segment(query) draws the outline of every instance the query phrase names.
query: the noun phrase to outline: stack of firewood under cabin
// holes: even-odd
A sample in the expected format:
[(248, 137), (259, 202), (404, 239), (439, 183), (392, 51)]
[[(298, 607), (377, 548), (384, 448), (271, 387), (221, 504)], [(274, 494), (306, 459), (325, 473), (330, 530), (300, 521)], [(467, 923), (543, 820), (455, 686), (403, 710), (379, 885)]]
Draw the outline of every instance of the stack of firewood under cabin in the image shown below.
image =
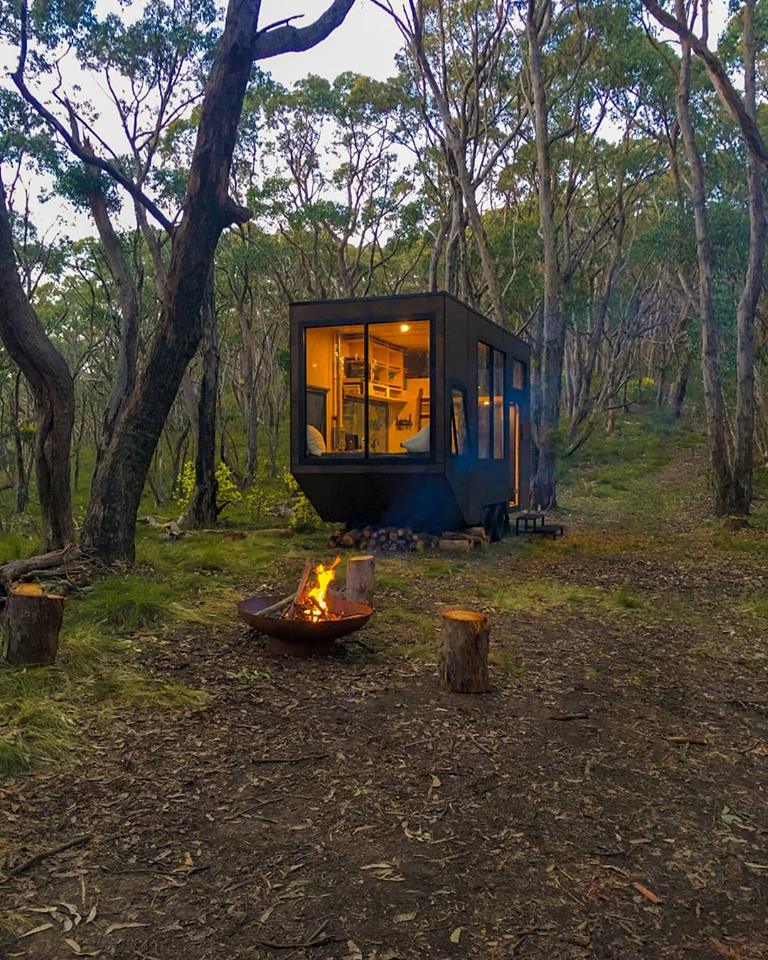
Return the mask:
[(486, 547), (488, 541), (487, 536), (482, 527), (470, 528), (460, 531), (445, 531), (439, 535), (413, 531), (410, 527), (368, 526), (361, 529), (342, 530), (332, 535), (328, 542), (330, 547), (363, 550), (375, 553), (400, 552), (420, 552), (431, 549), (460, 552)]

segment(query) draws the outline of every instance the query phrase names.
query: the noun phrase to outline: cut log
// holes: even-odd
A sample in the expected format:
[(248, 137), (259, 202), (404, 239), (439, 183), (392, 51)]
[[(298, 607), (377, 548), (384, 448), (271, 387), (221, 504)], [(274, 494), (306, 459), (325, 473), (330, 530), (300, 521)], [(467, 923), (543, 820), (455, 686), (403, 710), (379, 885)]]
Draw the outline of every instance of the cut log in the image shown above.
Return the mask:
[(488, 669), (489, 629), (487, 618), (479, 612), (457, 609), (450, 609), (442, 612), (442, 624), (439, 642), (439, 680), (444, 689), (458, 693), (485, 693), (490, 689)]
[(464, 537), (457, 539), (443, 537), (439, 541), (439, 548), (441, 551), (454, 552), (470, 552), (473, 548), (472, 541)]
[(4, 657), (10, 663), (17, 666), (50, 665), (54, 663), (58, 652), (59, 634), (62, 622), (64, 598), (46, 593), (38, 584), (19, 584), (9, 590), (5, 614), (5, 636)]
[(347, 567), (346, 590), (345, 589), (346, 599), (372, 606), (373, 597), (375, 588), (375, 558), (371, 555), (363, 555), (350, 558)]

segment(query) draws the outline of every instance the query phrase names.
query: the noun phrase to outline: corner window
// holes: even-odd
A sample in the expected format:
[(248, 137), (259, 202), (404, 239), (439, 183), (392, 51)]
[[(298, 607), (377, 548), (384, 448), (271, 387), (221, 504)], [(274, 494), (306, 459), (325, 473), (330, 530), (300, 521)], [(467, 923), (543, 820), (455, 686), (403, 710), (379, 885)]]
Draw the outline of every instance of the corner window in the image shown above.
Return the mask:
[(431, 417), (430, 326), (429, 320), (403, 320), (393, 322), (307, 328), (305, 334), (306, 457), (332, 455), (337, 457), (426, 456), (430, 453)]
[(451, 455), (456, 456), (465, 456), (468, 452), (468, 430), (466, 408), (466, 395), (463, 389), (453, 388), (451, 392)]
[(505, 354), (479, 341), (477, 359), (478, 451), (478, 459), (505, 459), (504, 400)]

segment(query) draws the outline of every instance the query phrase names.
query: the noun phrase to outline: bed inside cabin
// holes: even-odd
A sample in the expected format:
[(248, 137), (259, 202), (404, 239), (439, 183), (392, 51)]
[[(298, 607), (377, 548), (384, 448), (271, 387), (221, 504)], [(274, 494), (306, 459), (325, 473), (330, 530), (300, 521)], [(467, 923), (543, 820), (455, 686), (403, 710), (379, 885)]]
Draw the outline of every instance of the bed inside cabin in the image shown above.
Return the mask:
[(430, 451), (431, 393), (430, 361), (430, 323), (426, 320), (400, 320), (377, 323), (314, 327), (305, 330), (306, 380), (306, 452), (309, 457), (335, 456), (344, 458), (389, 456), (408, 457), (426, 457)]

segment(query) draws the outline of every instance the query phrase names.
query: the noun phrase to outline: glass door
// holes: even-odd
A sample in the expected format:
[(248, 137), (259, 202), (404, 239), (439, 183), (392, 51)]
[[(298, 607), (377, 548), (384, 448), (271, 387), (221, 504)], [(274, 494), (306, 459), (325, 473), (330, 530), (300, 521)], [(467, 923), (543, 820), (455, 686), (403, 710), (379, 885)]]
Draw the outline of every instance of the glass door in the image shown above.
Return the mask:
[(520, 472), (519, 468), (520, 440), (520, 410), (518, 404), (509, 404), (509, 482), (511, 494), (510, 505), (519, 506), (520, 502)]

